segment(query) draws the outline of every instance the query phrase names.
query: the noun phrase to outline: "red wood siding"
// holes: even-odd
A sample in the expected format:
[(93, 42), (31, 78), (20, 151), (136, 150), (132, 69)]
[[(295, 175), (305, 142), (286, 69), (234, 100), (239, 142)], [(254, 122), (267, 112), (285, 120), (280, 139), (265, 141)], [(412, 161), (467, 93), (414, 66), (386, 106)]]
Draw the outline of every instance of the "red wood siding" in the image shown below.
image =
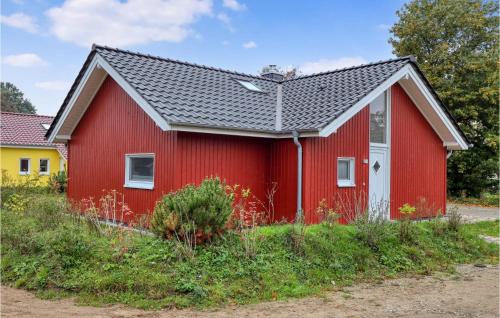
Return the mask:
[(175, 187), (179, 188), (189, 183), (199, 184), (205, 177), (214, 176), (219, 177), (231, 185), (237, 184), (250, 189), (260, 200), (264, 200), (269, 178), (269, 141), (265, 139), (219, 135), (188, 133), (179, 132), (177, 142), (177, 158), (175, 166)]
[[(304, 148), (303, 167), (303, 205), (306, 223), (316, 223), (319, 221), (316, 211), (318, 204), (322, 199), (326, 199), (330, 206), (334, 207), (341, 196), (344, 199), (348, 198), (352, 199), (354, 195), (363, 197), (366, 201), (366, 194), (368, 190), (368, 165), (362, 162), (364, 159), (368, 159), (369, 151), (369, 109), (366, 107), (357, 114), (337, 130), (338, 131), (326, 138), (305, 138), (301, 139)], [(355, 157), (355, 180), (356, 186), (351, 188), (339, 188), (337, 185), (337, 161), (338, 157)]]
[(274, 220), (277, 221), (286, 220), (290, 222), (294, 221), (297, 208), (297, 148), (292, 139), (282, 139), (273, 142), (271, 148), (271, 160), (270, 164), (271, 178), (271, 182), (276, 182), (277, 186), (277, 191), (274, 198), (275, 208), (275, 213)]
[[(71, 199), (79, 200), (91, 197), (96, 201), (103, 195), (103, 191), (116, 190), (123, 193), (125, 201), (136, 214), (152, 211), (155, 202), (164, 193), (171, 191), (174, 187), (173, 166), (177, 132), (162, 132), (150, 118), (121, 88), (115, 81), (108, 77), (95, 97), (73, 134), (69, 143), (70, 152), (69, 163), (69, 190), (68, 195)], [(155, 167), (154, 190), (148, 190), (124, 188), (125, 153), (155, 153)]]
[[(296, 212), (297, 164), (297, 149), (291, 139), (282, 140), (177, 132), (163, 132), (119, 86), (115, 81), (108, 77), (95, 97), (73, 134), (68, 147), (69, 157), (68, 172), (69, 176), (68, 195), (71, 199), (79, 200), (91, 197), (97, 200), (103, 195), (103, 191), (116, 190), (125, 194), (125, 201), (136, 214), (152, 211), (156, 201), (164, 194), (190, 183), (198, 183), (207, 176), (219, 176), (230, 184), (239, 184), (244, 187), (249, 187), (260, 200), (266, 201), (265, 195), (273, 181), (279, 185), (275, 198), (275, 219), (293, 221)], [(446, 202), (446, 152), (441, 141), (399, 85), (395, 85), (392, 90), (391, 165), (391, 218), (399, 218), (398, 208), (407, 202), (416, 205), (420, 197), (426, 198), (428, 203), (444, 210)], [(315, 223), (319, 221), (315, 211), (323, 197), (333, 207), (340, 196), (345, 200), (357, 196), (365, 200), (368, 190), (368, 165), (363, 162), (369, 155), (369, 108), (365, 108), (327, 138), (300, 138), (303, 148), (303, 205), (306, 223)], [(129, 153), (155, 153), (155, 189), (149, 190), (124, 188), (125, 155)], [(355, 157), (355, 188), (338, 188), (337, 183), (337, 157)]]
[(405, 203), (418, 205), (421, 198), (425, 198), (428, 206), (445, 211), (446, 203), (446, 151), (441, 140), (399, 84), (392, 86), (391, 129), (391, 218), (400, 218), (399, 208)]

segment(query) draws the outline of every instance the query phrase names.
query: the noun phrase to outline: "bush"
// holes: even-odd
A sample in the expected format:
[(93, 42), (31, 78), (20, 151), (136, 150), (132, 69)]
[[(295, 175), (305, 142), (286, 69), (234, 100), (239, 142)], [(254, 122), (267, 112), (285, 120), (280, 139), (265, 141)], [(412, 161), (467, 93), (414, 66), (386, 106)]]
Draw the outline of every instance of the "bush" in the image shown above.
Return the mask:
[(462, 217), (460, 213), (459, 212), (457, 207), (453, 207), (448, 210), (447, 216), (448, 222), (448, 230), (455, 232), (459, 232), (458, 231), (462, 223)]
[(189, 245), (194, 245), (205, 241), (214, 235), (222, 233), (232, 211), (232, 198), (226, 193), (225, 186), (218, 178), (206, 178), (198, 187), (193, 185), (188, 185), (179, 191), (167, 194), (156, 204), (153, 215), (151, 219), (151, 230), (160, 237), (169, 239), (175, 237), (188, 242)]
[(381, 243), (389, 234), (389, 223), (379, 214), (375, 217), (369, 217), (368, 213), (366, 212), (355, 218), (354, 224), (356, 229), (356, 237), (362, 242), (368, 246), (374, 251), (378, 251), (379, 247)]
[(52, 174), (49, 179), (49, 185), (54, 192), (58, 193), (62, 193), (66, 192), (67, 186), (67, 175), (65, 171), (59, 171), (59, 172)]
[(400, 213), (403, 215), (402, 219), (398, 223), (399, 237), (401, 242), (412, 242), (416, 237), (416, 228), (414, 224), (411, 219), (412, 215), (416, 212), (416, 208), (406, 203), (401, 207), (399, 209)]

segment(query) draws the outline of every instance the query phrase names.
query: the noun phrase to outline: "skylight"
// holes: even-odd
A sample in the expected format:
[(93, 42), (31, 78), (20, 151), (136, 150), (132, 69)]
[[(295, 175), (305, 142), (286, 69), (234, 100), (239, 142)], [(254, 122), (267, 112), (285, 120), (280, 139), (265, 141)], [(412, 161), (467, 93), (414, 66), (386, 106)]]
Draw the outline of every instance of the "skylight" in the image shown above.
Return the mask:
[(47, 130), (50, 128), (50, 124), (43, 123), (41, 124), (44, 129)]
[(261, 89), (254, 84), (250, 82), (242, 80), (237, 80), (237, 82), (241, 84), (244, 87), (249, 90), (257, 92), (264, 92)]

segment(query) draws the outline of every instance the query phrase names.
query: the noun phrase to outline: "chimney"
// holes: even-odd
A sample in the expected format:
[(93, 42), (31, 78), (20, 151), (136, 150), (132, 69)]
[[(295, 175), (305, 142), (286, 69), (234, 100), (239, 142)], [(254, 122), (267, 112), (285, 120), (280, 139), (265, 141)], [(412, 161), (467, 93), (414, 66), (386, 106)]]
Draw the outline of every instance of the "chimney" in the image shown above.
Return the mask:
[(265, 78), (280, 81), (284, 79), (284, 75), (282, 73), (278, 68), (276, 65), (270, 65), (263, 67), (260, 75)]

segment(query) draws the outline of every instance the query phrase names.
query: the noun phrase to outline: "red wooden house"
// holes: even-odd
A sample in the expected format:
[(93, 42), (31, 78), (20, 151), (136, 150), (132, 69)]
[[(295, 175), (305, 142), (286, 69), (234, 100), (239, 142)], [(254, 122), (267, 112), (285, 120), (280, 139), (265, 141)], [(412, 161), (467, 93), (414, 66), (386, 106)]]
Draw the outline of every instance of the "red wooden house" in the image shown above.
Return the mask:
[(331, 206), (339, 196), (352, 200), (356, 195), (371, 203), (384, 202), (390, 207), (386, 217), (399, 218), (398, 208), (405, 203), (415, 204), (424, 197), (427, 203), (444, 212), (446, 205), (446, 170), (447, 156), (451, 151), (468, 149), (467, 140), (422, 73), (411, 56), (286, 80), (271, 68), (259, 77), (106, 47), (94, 46), (62, 105), (47, 135), (50, 142), (66, 142), (69, 150), (69, 173), (68, 196), (76, 200), (100, 196), (103, 189), (115, 189), (123, 193), (130, 208), (137, 213), (152, 211), (156, 201), (164, 194), (190, 183), (199, 183), (205, 176), (218, 176), (230, 183), (249, 187), (263, 201), (270, 184), (276, 183), (278, 188), (275, 198), (275, 218), (293, 220), (298, 209), (302, 210), (308, 223), (317, 222), (316, 208), (323, 198)]

